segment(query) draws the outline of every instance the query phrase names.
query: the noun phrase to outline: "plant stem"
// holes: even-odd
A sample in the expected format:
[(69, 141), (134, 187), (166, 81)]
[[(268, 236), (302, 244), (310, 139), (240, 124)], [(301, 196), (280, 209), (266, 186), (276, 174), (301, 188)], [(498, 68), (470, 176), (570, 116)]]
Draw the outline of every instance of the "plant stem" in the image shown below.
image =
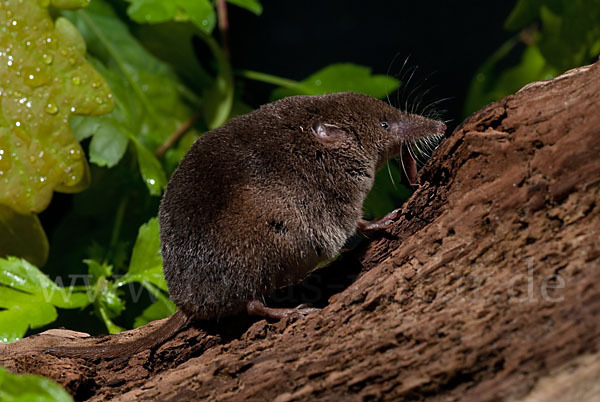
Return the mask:
[(228, 32), (229, 26), (227, 8), (226, 0), (216, 0), (216, 6), (218, 18), (218, 27), (220, 32), (223, 45), (224, 52), (227, 58), (230, 58), (229, 38)]
[(304, 93), (308, 93), (310, 91), (301, 83), (293, 80), (280, 77), (268, 74), (250, 70), (239, 70), (235, 72), (238, 76), (253, 80), (267, 83), (279, 86), (290, 89), (298, 90)]
[(182, 135), (186, 133), (193, 125), (198, 118), (202, 115), (202, 111), (198, 111), (182, 124), (156, 149), (154, 154), (157, 158), (161, 158), (166, 152), (166, 151), (176, 143)]

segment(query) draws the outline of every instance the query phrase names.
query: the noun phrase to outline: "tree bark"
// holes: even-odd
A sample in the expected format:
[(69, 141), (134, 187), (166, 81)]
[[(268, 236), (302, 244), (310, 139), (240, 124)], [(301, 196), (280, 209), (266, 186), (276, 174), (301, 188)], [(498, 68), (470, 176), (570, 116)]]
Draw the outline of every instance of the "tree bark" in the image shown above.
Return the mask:
[(0, 363), (12, 371), (42, 374), (62, 383), (77, 399), (153, 400), (210, 398), (216, 400), (260, 399), (277, 401), (382, 399), (387, 400), (493, 401), (500, 400), (600, 400), (600, 216), (600, 62), (568, 72), (550, 81), (530, 84), (517, 93), (488, 106), (471, 116), (443, 143), (420, 175), (420, 186), (403, 208), (399, 219), (385, 236), (367, 241), (287, 292), (294, 298), (298, 293), (311, 294), (322, 310), (299, 320), (272, 322), (240, 316), (218, 322), (197, 323), (153, 352), (146, 350), (129, 357), (108, 360), (97, 357), (83, 359), (59, 358), (43, 352), (50, 346), (97, 344), (135, 339), (155, 329), (158, 322), (117, 335), (95, 338), (65, 330), (52, 330), (0, 347)]

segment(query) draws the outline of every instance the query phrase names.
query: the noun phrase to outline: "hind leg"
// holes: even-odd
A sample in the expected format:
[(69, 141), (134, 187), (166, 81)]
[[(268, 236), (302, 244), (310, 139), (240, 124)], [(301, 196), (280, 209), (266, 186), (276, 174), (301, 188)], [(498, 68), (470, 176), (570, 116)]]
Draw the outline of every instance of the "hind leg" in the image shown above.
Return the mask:
[(287, 318), (302, 318), (312, 312), (319, 311), (319, 309), (315, 308), (300, 306), (293, 308), (272, 308), (266, 307), (260, 300), (253, 300), (247, 303), (247, 310), (248, 314), (281, 320)]

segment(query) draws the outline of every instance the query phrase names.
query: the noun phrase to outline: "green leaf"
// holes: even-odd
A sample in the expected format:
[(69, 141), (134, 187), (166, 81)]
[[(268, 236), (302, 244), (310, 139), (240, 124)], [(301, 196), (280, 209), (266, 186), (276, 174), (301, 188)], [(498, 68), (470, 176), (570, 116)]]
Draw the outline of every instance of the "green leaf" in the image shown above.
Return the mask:
[(48, 255), (49, 245), (44, 231), (37, 216), (32, 214), (22, 215), (17, 213), (7, 206), (0, 205), (0, 257), (5, 257), (9, 255), (27, 259), (30, 262), (36, 265), (41, 266), (45, 263)]
[(294, 95), (315, 95), (348, 91), (362, 93), (378, 98), (382, 98), (399, 87), (400, 83), (397, 79), (383, 75), (373, 75), (370, 68), (348, 63), (332, 64), (313, 74), (306, 79), (300, 82), (302, 88), (279, 88), (273, 91), (272, 98), (277, 99)]
[(56, 320), (57, 314), (55, 307), (49, 304), (43, 303), (36, 303), (36, 305), (24, 303), (22, 305), (0, 311), (0, 342), (9, 343), (21, 339), (29, 328), (37, 328), (43, 326)]
[(261, 15), (263, 10), (261, 3), (257, 0), (226, 0), (230, 3), (246, 9), (257, 15)]
[(151, 194), (157, 196), (161, 194), (163, 189), (166, 188), (167, 181), (165, 173), (160, 163), (152, 153), (138, 141), (132, 137), (137, 153), (138, 161), (142, 177), (148, 188)]
[(0, 57), (0, 79), (4, 84), (1, 95), (2, 107), (0, 118), (0, 184), (3, 190), (0, 194), (0, 204), (7, 205), (20, 214), (43, 211), (50, 201), (53, 191), (76, 192), (86, 187), (89, 181), (87, 164), (68, 124), (70, 114), (98, 115), (112, 110), (112, 100), (106, 83), (85, 59), (85, 44), (76, 29), (66, 19), (58, 18), (54, 23), (50, 18), (47, 8), (37, 1), (7, 1), (2, 9), (10, 12), (0, 13), (0, 43), (5, 43), (6, 50)]
[(112, 314), (110, 311), (105, 305), (101, 305), (99, 308), (99, 313), (108, 330), (110, 334), (113, 334), (121, 332), (125, 330), (124, 328), (117, 325), (112, 321)]
[(70, 402), (74, 399), (58, 384), (42, 376), (28, 374), (26, 375), (18, 375), (8, 372), (5, 368), (0, 366), (0, 400), (7, 402), (24, 402), (28, 401), (45, 402)]
[(465, 114), (470, 114), (487, 104), (517, 91), (525, 85), (533, 81), (551, 78), (557, 74), (558, 72), (547, 64), (539, 49), (533, 45), (526, 48), (522, 56), (520, 63), (503, 71), (498, 72), (498, 65), (503, 58), (509, 53), (516, 42), (513, 40), (508, 42), (486, 61), (476, 74), (470, 86), (467, 96), (467, 100), (465, 104)]
[(87, 9), (74, 12), (64, 12), (65, 16), (71, 20), (81, 32), (88, 46), (91, 61), (107, 80), (114, 94), (115, 110), (108, 115), (97, 118), (91, 123), (74, 122), (78, 138), (84, 138), (92, 132), (105, 138), (97, 141), (104, 143), (116, 142), (115, 149), (110, 149), (103, 153), (94, 147), (95, 137), (92, 141), (90, 152), (99, 163), (109, 166), (117, 162), (123, 154), (125, 139), (134, 140), (141, 174), (152, 195), (159, 195), (166, 184), (165, 174), (160, 164), (153, 155), (153, 150), (157, 148), (182, 124), (190, 118), (193, 113), (183, 98), (183, 87), (170, 67), (152, 55), (140, 45), (106, 3), (100, 0), (95, 0)]
[(21, 338), (29, 328), (37, 328), (56, 320), (57, 316), (55, 307), (68, 308), (86, 307), (90, 302), (86, 294), (79, 292), (73, 292), (73, 288), (63, 288), (58, 286), (34, 266), (24, 260), (11, 257), (6, 259), (0, 258), (0, 308), (5, 309), (0, 311), (0, 341), (5, 342), (11, 342)]
[(132, 4), (127, 8), (127, 13), (132, 20), (141, 23), (156, 23), (171, 20), (177, 13), (177, 4), (173, 1), (151, 0), (127, 0)]
[[(212, 84), (213, 78), (200, 64), (194, 48), (194, 40), (198, 35), (198, 29), (191, 23), (169, 22), (160, 24), (149, 25), (145, 24), (136, 26), (134, 33), (143, 46), (154, 55), (170, 64), (179, 77), (183, 78), (186, 84), (197, 93), (201, 93)], [(186, 91), (181, 95), (196, 108), (201, 108), (201, 100), (193, 93)], [(172, 45), (177, 42), (177, 46)]]
[(7, 258), (0, 258), (0, 284), (29, 294), (34, 298), (41, 300), (45, 303), (49, 303), (61, 308), (73, 308), (84, 307), (90, 303), (85, 293), (75, 292), (69, 287), (60, 287), (46, 276), (36, 267), (25, 260), (12, 257)]
[(126, 0), (132, 4), (128, 7), (127, 12), (131, 19), (140, 23), (156, 23), (165, 22), (171, 20), (185, 21), (190, 20), (199, 28), (208, 34), (210, 34), (214, 28), (216, 21), (215, 11), (211, 3), (207, 0)]
[(116, 291), (112, 289), (108, 288), (102, 292), (102, 295), (100, 303), (102, 309), (107, 312), (108, 317), (112, 318), (117, 317), (124, 311), (125, 307), (125, 302), (121, 299)]
[(88, 266), (88, 274), (90, 278), (90, 284), (94, 285), (102, 278), (109, 278), (112, 274), (112, 265), (106, 264), (104, 263), (102, 264), (93, 259), (86, 259), (82, 261)]
[(541, 23), (541, 28), (531, 44), (537, 46), (550, 68), (556, 68), (559, 72), (591, 62), (597, 56), (600, 49), (600, 8), (598, 3), (593, 0), (520, 0), (512, 11), (505, 24), (506, 29), (517, 31), (528, 27), (531, 32), (535, 21)]
[(162, 270), (162, 258), (160, 254), (160, 249), (159, 226), (157, 218), (153, 218), (145, 224), (140, 227), (135, 245), (134, 246), (128, 273), (120, 279), (116, 286), (121, 286), (126, 283), (134, 281), (139, 282), (147, 281), (153, 284), (162, 290), (167, 291), (167, 287)]
[(167, 317), (172, 313), (168, 307), (160, 300), (155, 302), (145, 309), (144, 310), (141, 315), (137, 316), (134, 320), (134, 328), (136, 328), (147, 324), (150, 322)]
[(205, 36), (203, 39), (211, 49), (218, 65), (218, 73), (214, 83), (206, 92), (204, 99), (204, 106), (203, 110), (206, 123), (209, 129), (213, 129), (218, 127), (225, 123), (231, 114), (234, 96), (234, 90), (233, 75), (229, 61), (217, 43), (210, 37)]
[(128, 142), (128, 137), (113, 126), (108, 118), (106, 123), (99, 126), (93, 137), (89, 147), (90, 161), (100, 166), (113, 167), (121, 160), (127, 148)]
[(153, 296), (157, 298), (157, 301), (144, 310), (142, 314), (135, 319), (134, 323), (134, 327), (144, 325), (151, 321), (164, 318), (173, 314), (177, 309), (174, 303), (162, 292), (151, 284), (143, 280), (142, 284)]
[[(174, 0), (177, 4), (184, 12), (185, 17), (180, 14), (177, 20), (185, 20), (187, 16), (196, 26), (209, 35), (213, 30), (216, 23), (216, 16), (214, 8), (209, 0)], [(165, 0), (169, 2), (173, 0)]]
[(136, 241), (133, 250), (128, 272), (133, 274), (136, 273), (140, 273), (156, 267), (162, 267), (162, 258), (160, 252), (160, 230), (158, 220), (157, 218), (152, 218), (145, 224), (140, 227)]

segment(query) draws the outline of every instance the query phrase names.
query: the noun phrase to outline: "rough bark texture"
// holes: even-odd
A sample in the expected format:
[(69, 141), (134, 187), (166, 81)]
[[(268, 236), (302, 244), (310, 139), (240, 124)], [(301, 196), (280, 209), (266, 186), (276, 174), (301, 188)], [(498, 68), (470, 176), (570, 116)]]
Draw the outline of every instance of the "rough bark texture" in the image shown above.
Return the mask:
[(13, 371), (39, 373), (59, 381), (79, 399), (197, 400), (204, 397), (218, 400), (263, 399), (280, 401), (311, 400), (410, 399), (453, 400), (600, 400), (600, 205), (600, 63), (570, 72), (552, 81), (535, 83), (473, 115), (446, 140), (420, 177), (422, 185), (404, 206), (403, 214), (387, 236), (366, 243), (320, 272), (304, 287), (320, 297), (323, 310), (296, 321), (270, 322), (239, 317), (217, 323), (203, 323), (180, 333), (153, 353), (146, 350), (128, 358), (108, 360), (59, 358), (42, 352), (50, 345), (83, 345), (121, 341), (144, 335), (161, 323), (99, 339), (63, 330), (49, 331), (0, 348), (0, 363)]

